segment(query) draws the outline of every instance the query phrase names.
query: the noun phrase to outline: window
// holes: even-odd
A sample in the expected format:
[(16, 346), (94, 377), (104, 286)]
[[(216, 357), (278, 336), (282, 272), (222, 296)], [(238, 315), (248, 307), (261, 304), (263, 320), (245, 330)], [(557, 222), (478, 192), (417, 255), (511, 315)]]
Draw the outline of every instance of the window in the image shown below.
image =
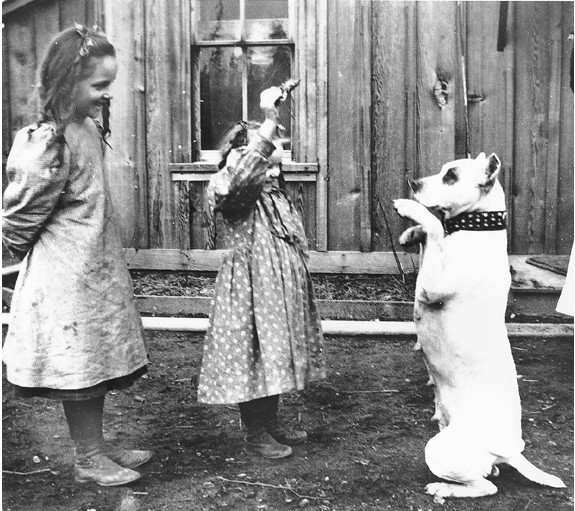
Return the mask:
[[(218, 155), (215, 151), (223, 135), (239, 120), (261, 120), (262, 116), (259, 107), (259, 95), (262, 90), (273, 85), (279, 85), (292, 76), (294, 48), (290, 32), (289, 0), (196, 0), (192, 14), (193, 47), (196, 75), (196, 92), (199, 87), (199, 101), (194, 102), (195, 131), (194, 135), (195, 153), (199, 160), (212, 162), (217, 160)], [(282, 108), (280, 122), (286, 129), (287, 137), (291, 137), (291, 100), (288, 99), (286, 107)]]
[(201, 222), (205, 186), (213, 173), (217, 172), (220, 155), (217, 148), (222, 136), (239, 120), (263, 121), (259, 105), (259, 93), (267, 87), (279, 85), (290, 78), (301, 79), (300, 84), (281, 111), (281, 121), (291, 142), (285, 148), (282, 168), (288, 193), (301, 210), (311, 249), (326, 250), (327, 246), (327, 47), (327, 16), (328, 0), (191, 0), (191, 23), (184, 27), (191, 31), (191, 73), (183, 73), (190, 81), (183, 88), (192, 91), (190, 99), (191, 115), (185, 131), (191, 134), (192, 146), (191, 160), (169, 163), (174, 192), (181, 248), (204, 248), (208, 235)]

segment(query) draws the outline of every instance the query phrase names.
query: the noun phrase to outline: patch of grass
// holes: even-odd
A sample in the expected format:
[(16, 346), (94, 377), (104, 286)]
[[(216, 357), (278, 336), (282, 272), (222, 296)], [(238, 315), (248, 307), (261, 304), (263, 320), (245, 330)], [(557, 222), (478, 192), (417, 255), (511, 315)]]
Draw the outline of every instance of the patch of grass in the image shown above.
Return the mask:
[[(404, 301), (413, 301), (416, 273), (406, 274), (406, 280), (404, 284), (400, 277), (395, 275), (360, 275), (336, 274), (316, 275), (312, 276), (317, 299), (332, 300)], [(136, 295), (169, 296), (213, 296), (215, 284), (215, 274), (183, 272), (151, 271), (131, 271)]]

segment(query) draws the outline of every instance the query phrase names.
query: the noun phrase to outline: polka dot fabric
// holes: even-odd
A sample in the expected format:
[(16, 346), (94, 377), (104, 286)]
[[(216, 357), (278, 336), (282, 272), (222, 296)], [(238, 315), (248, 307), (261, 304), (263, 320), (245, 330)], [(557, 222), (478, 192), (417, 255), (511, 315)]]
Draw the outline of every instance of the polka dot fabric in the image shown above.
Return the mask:
[[(285, 194), (276, 184), (266, 181), (263, 173), (263, 185), (258, 199), (241, 218), (223, 215), (228, 246), (234, 246), (225, 257), (216, 282), (216, 291), (205, 341), (198, 395), (199, 402), (214, 404), (236, 403), (305, 388), (308, 383), (325, 377), (325, 369), (320, 318), (316, 306), (310, 276), (305, 263), (305, 236), (300, 218)], [(234, 186), (241, 184), (236, 180)]]

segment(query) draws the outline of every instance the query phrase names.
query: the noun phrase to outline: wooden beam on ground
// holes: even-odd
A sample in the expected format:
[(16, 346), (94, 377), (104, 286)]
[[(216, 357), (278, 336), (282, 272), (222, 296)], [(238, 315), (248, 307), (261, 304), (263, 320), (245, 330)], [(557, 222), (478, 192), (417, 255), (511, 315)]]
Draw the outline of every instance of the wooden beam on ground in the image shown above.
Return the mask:
[[(404, 336), (415, 337), (415, 326), (413, 322), (405, 321), (329, 321), (322, 321), (322, 328), (325, 335), (354, 337), (359, 336), (378, 336), (386, 338), (390, 336)], [(560, 339), (573, 337), (573, 324), (553, 324), (513, 323), (507, 325), (508, 334), (510, 338), (533, 338)], [(142, 317), (143, 325), (146, 330), (169, 331), (180, 331), (201, 333), (205, 332), (209, 324), (207, 318)], [(2, 313), (2, 325), (10, 325), (10, 314)]]
[[(325, 320), (369, 320), (392, 321), (411, 321), (413, 314), (413, 302), (396, 302), (353, 300), (317, 300), (321, 318)], [(139, 311), (142, 315), (201, 317), (208, 317), (210, 311), (212, 298), (195, 296), (160, 296), (136, 295), (136, 304)]]

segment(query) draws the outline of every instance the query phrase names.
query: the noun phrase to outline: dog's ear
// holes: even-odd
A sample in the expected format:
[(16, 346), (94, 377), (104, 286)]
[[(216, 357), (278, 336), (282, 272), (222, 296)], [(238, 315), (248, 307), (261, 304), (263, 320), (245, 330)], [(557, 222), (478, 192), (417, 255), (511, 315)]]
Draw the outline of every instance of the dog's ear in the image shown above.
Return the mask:
[(490, 189), (495, 181), (498, 175), (501, 168), (501, 163), (498, 157), (495, 153), (491, 153), (489, 157), (485, 157), (484, 153), (480, 153), (484, 155), (485, 163), (485, 181), (481, 184), (482, 188), (486, 191)]
[(484, 152), (480, 152), (482, 153), (479, 153), (475, 160), (479, 162), (481, 162), (486, 159), (486, 156)]
[(492, 180), (496, 178), (501, 168), (501, 164), (500, 160), (496, 154), (492, 153), (487, 159), (487, 163), (486, 172), (488, 179)]

